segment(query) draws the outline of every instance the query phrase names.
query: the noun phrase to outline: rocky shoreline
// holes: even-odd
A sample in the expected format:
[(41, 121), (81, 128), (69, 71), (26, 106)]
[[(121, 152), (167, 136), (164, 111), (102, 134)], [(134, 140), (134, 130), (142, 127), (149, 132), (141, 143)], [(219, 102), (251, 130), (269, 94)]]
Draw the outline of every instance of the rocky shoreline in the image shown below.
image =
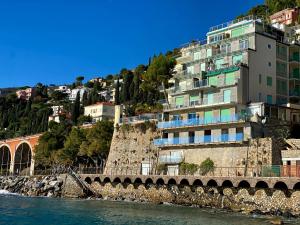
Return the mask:
[[(300, 191), (293, 191), (288, 198), (281, 190), (270, 191), (260, 190), (250, 191), (246, 189), (240, 189), (228, 188), (220, 189), (212, 187), (197, 187), (169, 185), (162, 185), (158, 186), (154, 185), (146, 186), (142, 184), (135, 186), (132, 184), (114, 184), (110, 183), (102, 184), (94, 181), (90, 186), (98, 195), (100, 199), (116, 201), (149, 202), (157, 204), (171, 204), (196, 207), (203, 207), (227, 209), (236, 212), (240, 212), (246, 214), (254, 214), (272, 215), (288, 217), (300, 217)], [(0, 177), (0, 189), (26, 196), (40, 196), (62, 198), (70, 197), (81, 198), (87, 198), (71, 176), (66, 175), (48, 176), (20, 177)]]
[(35, 197), (36, 196), (56, 197), (60, 197), (62, 196), (62, 192), (63, 180), (58, 176), (37, 176), (35, 177), (0, 177), (0, 189), (8, 191), (12, 193), (16, 193), (25, 196)]

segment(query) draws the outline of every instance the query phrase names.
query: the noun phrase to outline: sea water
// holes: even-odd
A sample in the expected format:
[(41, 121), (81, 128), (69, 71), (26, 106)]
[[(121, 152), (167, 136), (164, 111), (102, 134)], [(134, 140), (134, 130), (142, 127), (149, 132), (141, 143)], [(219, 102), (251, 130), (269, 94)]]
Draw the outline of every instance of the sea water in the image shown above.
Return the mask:
[[(38, 197), (34, 198), (30, 197), (24, 197), (16, 195), (11, 195), (5, 191), (0, 191), (0, 224), (41, 225), (59, 225), (64, 224), (68, 225), (98, 224), (109, 224), (128, 225), (139, 224), (143, 225), (152, 224), (161, 224), (165, 225), (174, 224), (220, 225), (236, 225), (240, 224), (245, 225), (270, 224), (270, 220), (267, 216), (251, 215), (245, 215), (238, 213), (229, 212), (224, 210), (185, 207), (169, 205), (157, 205), (145, 203), (121, 202), (117, 202), (98, 200), (59, 199)], [(300, 219), (284, 219), (286, 224), (300, 224)]]

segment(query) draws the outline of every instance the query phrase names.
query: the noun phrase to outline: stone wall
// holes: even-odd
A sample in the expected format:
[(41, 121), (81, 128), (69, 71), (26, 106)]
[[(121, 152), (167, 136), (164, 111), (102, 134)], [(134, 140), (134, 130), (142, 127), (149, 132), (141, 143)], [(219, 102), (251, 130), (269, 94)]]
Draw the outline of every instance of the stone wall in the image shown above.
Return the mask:
[(240, 188), (241, 189), (231, 188), (204, 187), (200, 186), (196, 187), (192, 187), (183, 185), (146, 185), (141, 184), (137, 186), (131, 185), (105, 183), (105, 185), (95, 182), (90, 185), (106, 200), (122, 200), (142, 202), (163, 203), (169, 203), (188, 206), (211, 207), (228, 209), (236, 212), (253, 213), (280, 215), (289, 215), (300, 216), (300, 191), (295, 191), (291, 193), (285, 193), (280, 190), (273, 191), (269, 189), (260, 189), (260, 190)]
[[(115, 130), (113, 136), (109, 155), (107, 161), (105, 171), (106, 174), (116, 173), (123, 174), (140, 174), (141, 166), (142, 162), (148, 162), (152, 164), (152, 168), (154, 168), (157, 162), (158, 150), (153, 144), (153, 139), (159, 135), (152, 123), (140, 123), (133, 125), (124, 125), (116, 129)], [(115, 168), (120, 169), (116, 172)]]

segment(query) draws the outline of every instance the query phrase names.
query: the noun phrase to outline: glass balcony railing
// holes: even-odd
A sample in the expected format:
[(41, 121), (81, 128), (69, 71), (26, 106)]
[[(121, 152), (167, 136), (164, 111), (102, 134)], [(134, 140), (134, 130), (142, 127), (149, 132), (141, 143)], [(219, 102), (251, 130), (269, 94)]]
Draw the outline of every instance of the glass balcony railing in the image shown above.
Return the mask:
[(289, 91), (289, 96), (292, 97), (300, 97), (300, 90), (297, 89), (293, 89)]
[(237, 98), (236, 95), (218, 94), (214, 94), (214, 95), (207, 97), (204, 98), (197, 101), (186, 101), (182, 103), (184, 104), (177, 104), (171, 103), (170, 105), (166, 105), (164, 109), (167, 110), (186, 108), (193, 108), (199, 106), (206, 106), (222, 104), (226, 104), (230, 103), (237, 102)]
[(231, 134), (211, 135), (196, 136), (186, 137), (168, 138), (164, 138), (154, 139), (154, 145), (157, 146), (162, 146), (183, 145), (198, 144), (217, 143), (236, 142), (240, 142), (244, 140), (244, 134), (242, 133), (237, 133), (235, 134)]
[(183, 156), (181, 155), (173, 155), (175, 156), (169, 155), (161, 155), (163, 156), (159, 156), (159, 162), (162, 164), (174, 164), (181, 163), (183, 160)]
[(235, 114), (233, 115), (224, 116), (218, 117), (198, 118), (189, 119), (185, 120), (175, 120), (171, 121), (159, 122), (158, 125), (157, 125), (159, 129), (163, 129), (174, 128), (184, 127), (197, 126), (214, 124), (227, 123), (237, 122), (240, 121), (244, 121), (246, 120), (245, 116)]

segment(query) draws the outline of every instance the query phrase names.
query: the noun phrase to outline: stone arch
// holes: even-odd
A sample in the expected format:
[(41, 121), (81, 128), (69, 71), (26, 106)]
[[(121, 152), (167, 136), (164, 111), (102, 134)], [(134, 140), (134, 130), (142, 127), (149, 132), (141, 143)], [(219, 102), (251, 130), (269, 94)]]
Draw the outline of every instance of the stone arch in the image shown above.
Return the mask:
[(95, 182), (101, 183), (101, 181), (100, 177), (95, 177), (94, 179), (94, 183)]
[(300, 190), (300, 182), (296, 182), (298, 183), (294, 184), (293, 189), (296, 190)]
[(105, 183), (111, 183), (111, 181), (109, 177), (105, 177), (103, 181)]
[(245, 180), (243, 180), (239, 182), (238, 187), (241, 188), (250, 188), (251, 186), (249, 182)]
[(116, 177), (113, 181), (113, 183), (121, 183), (121, 181), (119, 177)]
[(164, 185), (165, 183), (163, 179), (162, 178), (158, 178), (156, 182), (157, 185)]
[(134, 180), (134, 184), (142, 184), (142, 182), (141, 178), (137, 178)]
[(212, 179), (208, 181), (206, 186), (213, 187), (217, 187), (218, 185), (216, 181)]
[(201, 180), (200, 179), (196, 179), (193, 183), (193, 186), (203, 186), (203, 184)]
[(14, 174), (28, 175), (30, 174), (30, 170), (32, 158), (32, 149), (31, 144), (27, 141), (22, 141), (17, 145), (14, 157)]
[(145, 184), (153, 184), (153, 180), (151, 178), (147, 178), (145, 182)]
[(0, 147), (0, 175), (8, 175), (10, 173), (11, 155), (11, 151), (10, 146), (6, 144), (2, 144)]
[(171, 185), (176, 185), (177, 183), (175, 179), (172, 178), (168, 180), (168, 184)]
[(183, 179), (180, 181), (180, 185), (188, 185), (189, 186), (190, 185), (188, 180), (187, 179)]
[(127, 177), (128, 178), (125, 178), (123, 183), (127, 184), (131, 184), (132, 183), (131, 179)]
[(278, 183), (277, 181), (273, 187), (274, 189), (283, 190), (288, 190), (288, 189), (287, 185), (283, 182), (282, 181), (278, 181)]
[(265, 188), (269, 188), (268, 184), (264, 181), (258, 181), (255, 186), (255, 188), (261, 188), (259, 189)]
[(233, 183), (229, 180), (225, 180), (224, 182), (223, 180), (222, 187), (224, 187), (228, 188), (229, 187), (233, 187)]
[(92, 179), (90, 177), (86, 177), (85, 180), (86, 183), (91, 184), (92, 183)]

